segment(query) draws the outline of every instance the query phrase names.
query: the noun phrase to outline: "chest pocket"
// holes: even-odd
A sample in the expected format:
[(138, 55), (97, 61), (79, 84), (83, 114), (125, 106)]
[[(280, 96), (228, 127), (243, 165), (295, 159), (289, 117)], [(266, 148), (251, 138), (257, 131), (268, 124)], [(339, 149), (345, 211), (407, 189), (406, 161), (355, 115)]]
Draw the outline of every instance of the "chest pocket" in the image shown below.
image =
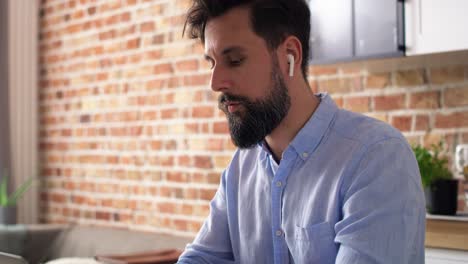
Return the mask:
[(320, 264), (335, 263), (335, 261), (338, 245), (334, 243), (334, 231), (329, 222), (323, 222), (305, 228), (297, 226), (294, 229), (287, 238), (288, 245), (290, 250), (291, 256), (295, 264)]

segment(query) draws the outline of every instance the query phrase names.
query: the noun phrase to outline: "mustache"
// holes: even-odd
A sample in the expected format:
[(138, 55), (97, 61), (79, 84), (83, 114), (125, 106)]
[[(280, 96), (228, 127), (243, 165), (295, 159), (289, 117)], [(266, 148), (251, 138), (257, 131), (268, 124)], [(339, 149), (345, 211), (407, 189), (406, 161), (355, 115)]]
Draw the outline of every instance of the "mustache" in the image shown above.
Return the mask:
[(243, 96), (234, 95), (227, 93), (223, 93), (219, 95), (218, 100), (218, 104), (220, 105), (224, 105), (227, 101), (232, 102), (236, 102), (242, 104), (248, 104), (250, 103), (249, 99)]

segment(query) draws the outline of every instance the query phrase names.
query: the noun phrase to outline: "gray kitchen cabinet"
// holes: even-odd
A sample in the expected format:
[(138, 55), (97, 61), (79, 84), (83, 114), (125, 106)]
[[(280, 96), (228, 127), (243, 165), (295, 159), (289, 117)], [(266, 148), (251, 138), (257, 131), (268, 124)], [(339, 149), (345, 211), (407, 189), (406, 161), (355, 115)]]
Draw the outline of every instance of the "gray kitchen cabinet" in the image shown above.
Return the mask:
[(352, 31), (352, 0), (310, 0), (309, 4), (311, 11), (311, 24), (310, 47), (310, 60), (314, 63), (337, 61), (345, 58), (349, 58), (353, 56), (353, 49), (352, 44), (353, 40)]
[(404, 6), (402, 1), (394, 0), (330, 0), (326, 1), (322, 0), (309, 0), (309, 7), (311, 11), (311, 28), (310, 41), (311, 53), (309, 58), (310, 64), (316, 64), (329, 63), (374, 58), (404, 56)]
[(404, 52), (402, 48), (404, 44), (403, 13), (403, 4), (395, 0), (355, 0), (354, 5), (355, 29), (355, 57), (366, 57), (403, 56)]

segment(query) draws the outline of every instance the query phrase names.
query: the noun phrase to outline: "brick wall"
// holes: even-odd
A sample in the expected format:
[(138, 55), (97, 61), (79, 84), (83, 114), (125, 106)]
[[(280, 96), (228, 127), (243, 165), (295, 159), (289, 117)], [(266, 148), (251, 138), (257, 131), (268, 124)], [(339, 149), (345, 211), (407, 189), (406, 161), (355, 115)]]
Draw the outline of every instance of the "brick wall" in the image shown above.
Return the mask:
[[(41, 175), (43, 182), (40, 205), (42, 222), (67, 222), (119, 226), (187, 235), (196, 233), (209, 211), (209, 201), (215, 193), (222, 170), (228, 163), (235, 148), (230, 141), (224, 116), (216, 107), (216, 96), (208, 87), (210, 70), (202, 57), (203, 49), (197, 42), (181, 37), (185, 11), (190, 5), (188, 0), (130, 0), (108, 1), (78, 0), (42, 0), (40, 12), (40, 139)], [(447, 147), (452, 154), (456, 144), (468, 141), (468, 51), (455, 54), (426, 56), (419, 58), (394, 59), (312, 67), (310, 81), (313, 91), (328, 91), (342, 107), (367, 114), (386, 121), (400, 129), (411, 142), (429, 144), (443, 138), (448, 142)]]

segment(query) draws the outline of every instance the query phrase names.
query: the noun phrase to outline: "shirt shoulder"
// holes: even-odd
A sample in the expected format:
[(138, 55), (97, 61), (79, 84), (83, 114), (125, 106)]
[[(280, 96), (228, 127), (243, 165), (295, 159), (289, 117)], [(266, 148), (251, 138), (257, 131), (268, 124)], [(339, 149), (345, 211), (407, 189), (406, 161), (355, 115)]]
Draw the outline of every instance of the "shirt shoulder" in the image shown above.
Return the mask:
[(367, 147), (375, 144), (379, 142), (392, 139), (393, 140), (401, 141), (407, 145), (407, 141), (400, 131), (388, 124), (382, 121), (362, 114), (340, 109), (337, 113), (335, 121), (330, 132), (337, 136), (354, 142), (362, 147)]

